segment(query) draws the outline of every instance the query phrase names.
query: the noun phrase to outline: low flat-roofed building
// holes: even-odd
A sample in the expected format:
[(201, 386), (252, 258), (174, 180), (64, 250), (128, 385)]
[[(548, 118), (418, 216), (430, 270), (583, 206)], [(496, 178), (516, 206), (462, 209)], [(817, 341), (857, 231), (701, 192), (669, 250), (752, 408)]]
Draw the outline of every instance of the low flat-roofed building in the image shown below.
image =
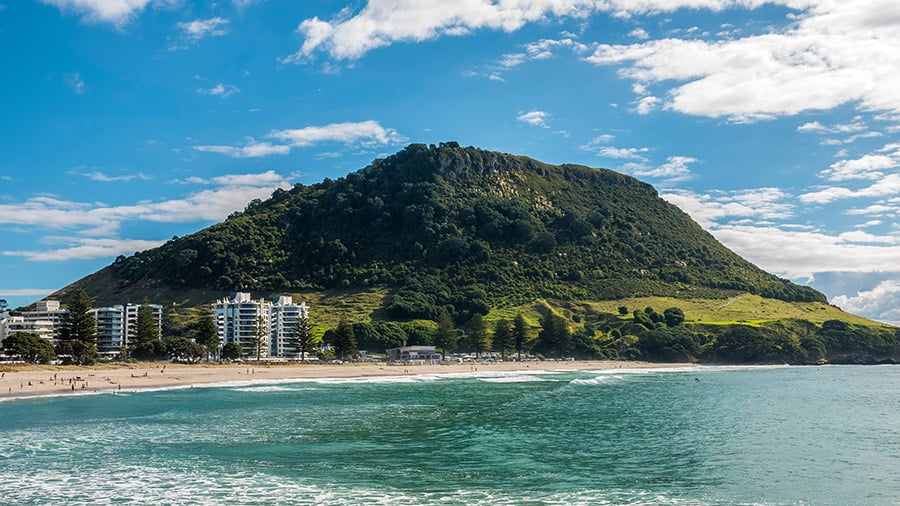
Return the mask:
[(432, 346), (417, 345), (419, 346), (407, 346), (387, 349), (387, 363), (433, 364), (441, 362), (441, 355), (436, 352), (436, 348)]

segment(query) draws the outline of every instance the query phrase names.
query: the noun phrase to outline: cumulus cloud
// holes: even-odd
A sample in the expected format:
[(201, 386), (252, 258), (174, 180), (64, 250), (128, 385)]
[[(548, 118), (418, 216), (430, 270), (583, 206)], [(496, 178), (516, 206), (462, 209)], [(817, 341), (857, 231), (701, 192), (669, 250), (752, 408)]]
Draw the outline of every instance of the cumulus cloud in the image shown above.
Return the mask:
[(551, 17), (584, 17), (594, 10), (595, 0), (535, 0), (526, 5), (486, 0), (477, 0), (466, 2), (448, 2), (441, 0), (425, 0), (397, 2), (389, 0), (370, 0), (357, 14), (344, 10), (331, 21), (324, 21), (316, 17), (303, 20), (296, 30), (303, 35), (304, 41), (300, 49), (283, 61), (298, 62), (308, 60), (316, 51), (325, 51), (337, 59), (356, 59), (373, 49), (390, 45), (398, 41), (418, 42), (445, 36), (461, 36), (480, 29), (492, 29), (510, 32), (517, 30), (527, 23)]
[(175, 223), (187, 223), (199, 221), (220, 221), (233, 212), (244, 208), (249, 201), (256, 198), (265, 199), (277, 188), (287, 189), (292, 185), (286, 178), (272, 171), (257, 174), (243, 174), (219, 176), (210, 180), (192, 179), (192, 183), (210, 186), (183, 198), (114, 206), (96, 203), (63, 200), (48, 196), (39, 196), (17, 203), (0, 204), (0, 224), (26, 225), (35, 230), (66, 230), (89, 235), (112, 234), (118, 230), (119, 224), (132, 221), (145, 221)]
[(240, 91), (240, 90), (237, 86), (229, 84), (218, 83), (218, 84), (210, 88), (199, 88), (197, 91), (202, 94), (205, 94), (214, 96), (218, 96), (222, 98), (226, 98)]
[(842, 234), (832, 235), (820, 232), (788, 230), (774, 226), (762, 227), (747, 225), (725, 225), (710, 229), (715, 237), (746, 258), (767, 270), (792, 278), (807, 278), (822, 272), (882, 272), (886, 265), (896, 265), (896, 259), (900, 257), (900, 247), (896, 242), (886, 241), (879, 244), (868, 241), (861, 244)]
[(94, 171), (90, 172), (85, 172), (80, 174), (94, 181), (103, 182), (128, 182), (136, 179), (149, 180), (149, 177), (141, 173), (135, 174), (130, 174), (118, 176), (111, 176), (99, 171)]
[(239, 147), (223, 145), (205, 145), (193, 146), (197, 151), (221, 154), (234, 158), (256, 158), (274, 155), (287, 155), (290, 151), (290, 147), (285, 145), (277, 145), (267, 142), (259, 142), (251, 141), (250, 143)]
[(323, 142), (341, 142), (345, 144), (359, 144), (369, 147), (394, 144), (405, 142), (407, 139), (392, 128), (385, 128), (376, 121), (370, 120), (359, 122), (335, 123), (323, 126), (311, 126), (298, 129), (274, 130), (269, 133), (268, 137), (288, 143), (291, 147), (308, 147)]
[(616, 159), (631, 159), (646, 160), (646, 157), (642, 154), (649, 152), (649, 148), (644, 147), (642, 148), (618, 148), (610, 146), (602, 146), (597, 151), (598, 156)]
[(546, 119), (550, 116), (547, 112), (536, 110), (535, 110), (517, 115), (517, 120), (531, 125), (546, 128), (550, 128), (546, 123)]
[(637, 28), (633, 30), (627, 34), (631, 37), (642, 40), (646, 40), (650, 37), (647, 31), (641, 28)]
[(151, 3), (172, 3), (172, 0), (164, 1), (158, 0), (154, 2), (150, 0), (39, 0), (40, 2), (57, 7), (64, 12), (73, 12), (82, 16), (86, 21), (97, 22), (106, 22), (118, 25), (122, 25), (141, 12)]
[(635, 111), (639, 114), (644, 115), (648, 114), (659, 107), (662, 103), (662, 99), (654, 96), (647, 96), (639, 98), (635, 102)]
[(21, 251), (17, 250), (3, 251), (2, 255), (22, 257), (30, 261), (40, 262), (55, 261), (78, 260), (113, 257), (124, 254), (129, 255), (135, 252), (153, 248), (163, 244), (165, 240), (106, 239), (97, 239), (75, 238), (68, 247), (46, 250), (37, 250)]
[(0, 288), (0, 297), (7, 297), (18, 296), (22, 297), (33, 296), (37, 296), (41, 297), (50, 294), (57, 290), (57, 288), (18, 288), (12, 289), (4, 288)]
[(470, 76), (485, 76), (489, 79), (504, 82), (502, 74), (529, 61), (550, 59), (554, 57), (559, 50), (564, 49), (573, 51), (577, 54), (583, 54), (590, 50), (589, 46), (576, 41), (570, 33), (566, 37), (559, 39), (543, 39), (525, 44), (520, 52), (504, 54), (497, 62), (488, 66), (486, 72), (470, 72)]
[(672, 12), (683, 8), (719, 10), (736, 7), (755, 8), (767, 3), (786, 5), (795, 8), (807, 7), (812, 0), (538, 0), (503, 2), (491, 0), (471, 0), (464, 2), (448, 2), (441, 0), (398, 1), (394, 0), (370, 0), (357, 13), (345, 8), (329, 22), (316, 17), (302, 21), (296, 30), (305, 38), (300, 50), (283, 61), (298, 62), (308, 60), (315, 52), (326, 52), (335, 59), (355, 59), (374, 49), (388, 46), (396, 42), (418, 42), (446, 36), (460, 36), (484, 29), (512, 32), (529, 23), (564, 18), (583, 19), (601, 11), (623, 19), (636, 15)]
[(230, 21), (220, 17), (215, 17), (207, 19), (198, 19), (188, 22), (181, 22), (177, 23), (177, 27), (181, 30), (186, 37), (194, 40), (198, 40), (208, 36), (222, 36), (227, 34), (227, 27)]
[(871, 185), (860, 189), (852, 189), (844, 187), (829, 187), (819, 190), (802, 194), (799, 197), (803, 203), (825, 204), (840, 200), (854, 198), (865, 198), (863, 197), (875, 198), (900, 194), (900, 174), (890, 174), (885, 176), (878, 181)]
[(781, 219), (791, 217), (794, 213), (796, 206), (789, 202), (792, 196), (777, 188), (768, 187), (728, 192), (718, 191), (707, 194), (699, 194), (688, 191), (674, 191), (660, 195), (666, 200), (674, 204), (689, 214), (696, 221), (707, 229), (715, 227), (720, 220), (726, 220), (734, 218), (752, 218), (756, 220), (764, 220)]
[[(857, 104), (861, 110), (900, 112), (900, 97), (894, 92), (900, 85), (900, 53), (894, 49), (900, 45), (900, 4), (890, 0), (864, 0), (853, 2), (833, 2), (821, 0), (772, 2), (795, 10), (792, 17), (795, 21), (785, 28), (747, 37), (706, 40), (669, 38), (625, 45), (598, 44), (587, 60), (595, 64), (620, 66), (621, 77), (644, 83), (670, 85), (663, 108), (688, 114), (729, 119), (733, 121), (752, 121), (816, 110), (828, 110), (844, 104)], [(764, 2), (743, 2), (733, 6), (756, 7)], [(818, 125), (810, 123), (806, 130), (815, 130)]]
[(858, 159), (850, 160), (842, 160), (834, 163), (827, 169), (821, 172), (820, 175), (831, 181), (843, 181), (855, 179), (878, 179), (884, 177), (884, 170), (895, 168), (900, 166), (900, 160), (891, 156), (867, 154)]
[(839, 295), (833, 298), (831, 302), (852, 313), (871, 315), (876, 319), (900, 326), (900, 278), (884, 280), (871, 290), (861, 291), (853, 295)]
[(682, 181), (688, 179), (691, 174), (688, 164), (695, 163), (700, 160), (692, 157), (680, 156), (673, 156), (667, 158), (666, 162), (654, 168), (635, 168), (632, 172), (635, 176), (642, 177), (663, 178), (670, 182), (677, 181)]
[(244, 146), (214, 145), (198, 145), (193, 148), (198, 151), (216, 153), (236, 158), (255, 158), (278, 154), (281, 155), (288, 154), (293, 147), (304, 148), (327, 142), (339, 142), (349, 146), (353, 145), (368, 148), (402, 143), (409, 140), (393, 129), (381, 126), (377, 121), (335, 123), (322, 126), (310, 126), (298, 129), (271, 130), (266, 136), (281, 143), (259, 142), (251, 138)]

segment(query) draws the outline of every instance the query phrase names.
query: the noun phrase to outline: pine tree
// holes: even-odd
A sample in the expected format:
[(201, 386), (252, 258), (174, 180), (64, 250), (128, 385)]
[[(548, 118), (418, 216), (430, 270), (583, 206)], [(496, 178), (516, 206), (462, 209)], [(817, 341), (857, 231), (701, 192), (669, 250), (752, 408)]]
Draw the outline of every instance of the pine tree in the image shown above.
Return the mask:
[(93, 301), (83, 289), (78, 289), (67, 307), (68, 311), (64, 320), (64, 325), (62, 331), (62, 340), (57, 344), (56, 354), (69, 357), (70, 361), (78, 365), (90, 365), (95, 363), (99, 358), (96, 346), (97, 327), (95, 315), (92, 310)]
[(313, 337), (307, 316), (301, 315), (298, 319), (295, 327), (293, 331), (292, 339), (300, 354), (300, 358), (301, 362), (305, 361), (306, 354), (316, 347), (321, 340), (317, 337)]
[(135, 345), (154, 342), (160, 339), (160, 330), (153, 312), (153, 308), (149, 305), (149, 300), (145, 299), (138, 308), (135, 329)]
[(434, 333), (433, 340), (435, 347), (441, 350), (442, 359), (446, 360), (446, 354), (455, 350), (457, 343), (457, 330), (454, 325), (452, 318), (446, 310), (441, 310), (437, 322), (437, 327)]
[(513, 349), (514, 344), (513, 337), (513, 330), (512, 325), (507, 319), (502, 319), (495, 322), (493, 337), (493, 346), (494, 350), (500, 352), (502, 360), (506, 360), (508, 352)]
[(357, 353), (357, 343), (352, 326), (344, 320), (341, 320), (332, 334), (332, 346), (335, 350), (335, 355), (343, 360), (352, 356)]
[(517, 360), (521, 360), (521, 355), (525, 348), (528, 342), (528, 325), (524, 318), (521, 314), (518, 314), (514, 320), (512, 328), (512, 336), (514, 344), (514, 348), (517, 353)]
[(78, 289), (67, 307), (68, 311), (65, 318), (65, 325), (63, 329), (63, 335), (64, 339), (72, 341), (80, 341), (86, 343), (95, 343), (97, 334), (97, 326), (95, 314), (92, 311), (92, 307), (93, 301), (84, 289)]
[(542, 321), (542, 327), (538, 335), (538, 347), (545, 352), (559, 356), (561, 356), (569, 351), (571, 344), (571, 335), (567, 323), (562, 317), (552, 314), (547, 314)]
[(217, 350), (220, 343), (218, 333), (218, 329), (210, 313), (200, 320), (197, 330), (196, 342), (205, 348), (207, 361), (209, 361), (210, 354), (213, 350)]
[(467, 344), (470, 350), (475, 352), (477, 358), (491, 347), (491, 339), (487, 332), (485, 323), (481, 314), (477, 313), (472, 316), (467, 325), (468, 329)]

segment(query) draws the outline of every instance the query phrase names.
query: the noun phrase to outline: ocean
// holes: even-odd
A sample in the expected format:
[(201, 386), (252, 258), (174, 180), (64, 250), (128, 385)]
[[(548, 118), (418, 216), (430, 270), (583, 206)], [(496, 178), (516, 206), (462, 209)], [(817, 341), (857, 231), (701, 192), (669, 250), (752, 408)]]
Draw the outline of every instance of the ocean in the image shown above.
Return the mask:
[(0, 403), (0, 504), (9, 505), (105, 504), (197, 505), (201, 504), (286, 505), (302, 504), (667, 505), (900, 505), (900, 366), (824, 366), (820, 367), (707, 367), (656, 370), (538, 371), (507, 373), (472, 372), (460, 374), (233, 384), (196, 388), (19, 400)]

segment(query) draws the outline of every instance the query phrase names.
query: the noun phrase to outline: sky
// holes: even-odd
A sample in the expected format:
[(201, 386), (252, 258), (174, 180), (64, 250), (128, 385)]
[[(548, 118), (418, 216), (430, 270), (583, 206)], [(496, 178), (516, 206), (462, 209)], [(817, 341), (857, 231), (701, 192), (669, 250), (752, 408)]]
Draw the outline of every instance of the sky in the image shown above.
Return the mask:
[(462, 145), (524, 155), (549, 163), (576, 163), (629, 173), (655, 186), (662, 197), (681, 208), (728, 247), (771, 273), (818, 289), (840, 308), (881, 321), (900, 324), (900, 2), (893, 0), (223, 0), (0, 0), (0, 295), (14, 308), (34, 301), (124, 256), (201, 229), (277, 189), (341, 177), (414, 143), (458, 142)]

